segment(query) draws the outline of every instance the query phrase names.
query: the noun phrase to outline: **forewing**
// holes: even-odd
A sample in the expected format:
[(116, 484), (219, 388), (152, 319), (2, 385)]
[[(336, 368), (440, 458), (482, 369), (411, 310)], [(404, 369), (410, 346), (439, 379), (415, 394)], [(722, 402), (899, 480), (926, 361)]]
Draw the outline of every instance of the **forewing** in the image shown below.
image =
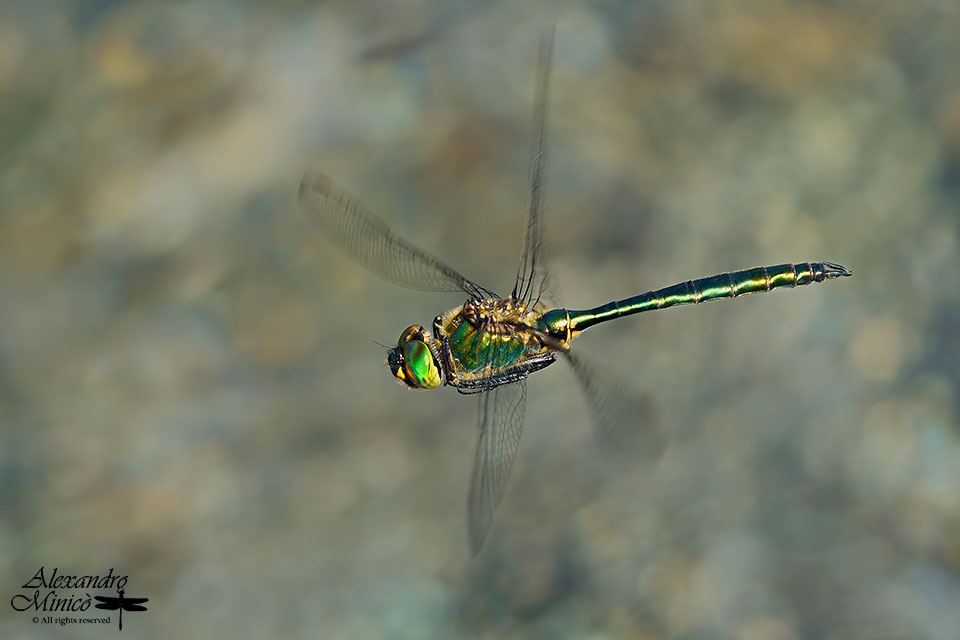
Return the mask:
[(322, 228), (323, 232), (334, 240), (354, 258), (375, 274), (387, 280), (414, 290), (441, 292), (464, 291), (473, 297), (488, 298), (497, 296), (488, 290), (475, 284), (441, 261), (399, 237), (372, 212), (323, 174), (308, 172), (302, 179), (299, 190), (299, 200), (304, 213)]
[(119, 609), (121, 605), (119, 598), (113, 597), (95, 596), (93, 597), (101, 603), (95, 605), (96, 609), (113, 610)]
[(545, 159), (545, 139), (547, 114), (549, 79), (552, 62), (553, 29), (542, 36), (540, 44), (533, 122), (533, 140), (531, 148), (530, 169), (530, 194), (531, 198), (519, 268), (513, 294), (515, 298), (528, 302), (538, 301), (546, 294), (549, 287), (546, 250), (543, 227), (543, 205), (542, 201)]
[(500, 386), (479, 395), (478, 412), (479, 436), (476, 450), (468, 498), (468, 530), (471, 550), (475, 555), (481, 549), (492, 522), (494, 511), (502, 499), (520, 441), (524, 418), (526, 394), (526, 380)]

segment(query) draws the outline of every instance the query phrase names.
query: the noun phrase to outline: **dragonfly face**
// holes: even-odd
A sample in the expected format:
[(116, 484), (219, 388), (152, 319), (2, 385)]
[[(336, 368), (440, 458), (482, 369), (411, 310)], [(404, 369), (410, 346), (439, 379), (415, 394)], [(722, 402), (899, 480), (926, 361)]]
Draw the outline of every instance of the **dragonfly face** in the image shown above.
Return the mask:
[(401, 335), (398, 341), (398, 346), (389, 351), (387, 361), (393, 375), (410, 388), (419, 389), (432, 389), (438, 387), (442, 381), (439, 364), (436, 356), (428, 343), (429, 338), (425, 336), (425, 329), (419, 325), (411, 325)]

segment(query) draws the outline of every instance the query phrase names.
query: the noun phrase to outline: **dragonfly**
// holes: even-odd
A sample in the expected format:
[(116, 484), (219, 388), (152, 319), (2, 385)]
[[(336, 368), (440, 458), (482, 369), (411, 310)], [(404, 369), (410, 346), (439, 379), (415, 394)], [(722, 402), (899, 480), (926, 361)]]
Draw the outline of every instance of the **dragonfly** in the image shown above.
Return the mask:
[(324, 174), (310, 170), (303, 175), (297, 196), (302, 210), (329, 237), (367, 269), (386, 280), (417, 291), (466, 293), (465, 303), (435, 317), (430, 330), (416, 323), (402, 331), (396, 345), (388, 348), (386, 361), (393, 376), (408, 388), (420, 390), (451, 386), (461, 394), (478, 395), (478, 436), (467, 500), (468, 539), (473, 555), (479, 553), (493, 521), (494, 512), (502, 499), (521, 437), (525, 413), (527, 377), (562, 359), (572, 366), (601, 439), (617, 435), (620, 422), (640, 422), (646, 402), (618, 381), (601, 381), (570, 344), (583, 330), (616, 319), (648, 311), (818, 283), (853, 273), (845, 267), (831, 262), (806, 262), (754, 268), (695, 279), (584, 310), (548, 307), (545, 302), (551, 287), (544, 246), (543, 191), (548, 92), (553, 43), (552, 32), (541, 38), (537, 70), (530, 163), (530, 198), (518, 270), (511, 293), (503, 297), (469, 279), (439, 259), (400, 237), (383, 220)]
[(102, 596), (94, 596), (100, 603), (95, 605), (97, 609), (112, 610), (119, 610), (119, 630), (122, 630), (122, 614), (124, 610), (131, 612), (138, 611), (145, 611), (148, 609), (141, 605), (149, 600), (148, 598), (125, 598), (124, 594), (124, 590), (118, 590), (118, 597)]

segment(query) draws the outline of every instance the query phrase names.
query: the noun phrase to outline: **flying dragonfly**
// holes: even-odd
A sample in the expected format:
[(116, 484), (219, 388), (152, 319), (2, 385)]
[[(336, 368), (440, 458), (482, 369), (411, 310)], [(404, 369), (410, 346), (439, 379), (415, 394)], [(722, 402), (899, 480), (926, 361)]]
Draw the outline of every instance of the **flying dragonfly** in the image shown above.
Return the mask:
[(549, 289), (543, 238), (543, 207), (544, 144), (553, 38), (552, 32), (541, 38), (534, 110), (534, 135), (530, 164), (530, 202), (518, 271), (510, 295), (503, 297), (467, 278), (445, 263), (397, 235), (380, 218), (322, 173), (306, 172), (299, 187), (299, 201), (304, 213), (356, 260), (383, 279), (419, 291), (466, 293), (468, 299), (461, 305), (435, 317), (431, 331), (416, 323), (402, 331), (396, 346), (388, 349), (387, 362), (394, 377), (411, 389), (431, 389), (449, 385), (462, 394), (477, 394), (479, 433), (468, 494), (468, 537), (472, 553), (479, 553), (507, 484), (523, 428), (527, 376), (562, 359), (571, 365), (586, 399), (598, 432), (603, 437), (617, 433), (619, 422), (643, 420), (636, 412), (645, 404), (620, 384), (601, 382), (570, 344), (574, 337), (592, 326), (637, 313), (817, 283), (852, 274), (851, 270), (831, 262), (806, 262), (754, 268), (695, 279), (584, 310), (548, 307), (543, 300)]

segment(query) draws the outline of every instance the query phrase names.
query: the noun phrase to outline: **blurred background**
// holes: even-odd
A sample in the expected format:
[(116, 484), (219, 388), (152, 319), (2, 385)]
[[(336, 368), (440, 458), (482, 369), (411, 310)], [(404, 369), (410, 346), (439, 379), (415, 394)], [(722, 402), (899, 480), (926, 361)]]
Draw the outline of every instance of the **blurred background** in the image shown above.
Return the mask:
[[(745, 640), (960, 638), (960, 18), (955, 0), (808, 0), (523, 2), (450, 0), (287, 2), (6, 1), (0, 4), (0, 576), (8, 599), (43, 566), (67, 574), (128, 574), (127, 595), (150, 597), (149, 612), (125, 615), (125, 635), (147, 638), (731, 638)], [(300, 216), (294, 194), (307, 167), (329, 174), (405, 236), (485, 286), (505, 294), (513, 283), (528, 195), (528, 160), (538, 36), (557, 25), (548, 138), (546, 215), (558, 304), (580, 309), (685, 280), (765, 264), (829, 259), (852, 268), (854, 277), (790, 291), (646, 314), (598, 327), (577, 340), (582, 354), (655, 398), (670, 448), (653, 463), (606, 455), (594, 446), (589, 413), (569, 371), (560, 364), (530, 378), (525, 431), (508, 489), (482, 553), (471, 559), (466, 538), (466, 495), (476, 438), (476, 401), (449, 390), (407, 392), (386, 371), (384, 349), (406, 328), (463, 302), (462, 296), (413, 292), (382, 282), (346, 257)], [(5, 605), (0, 608), (0, 637), (101, 637), (113, 629), (39, 623)]]

